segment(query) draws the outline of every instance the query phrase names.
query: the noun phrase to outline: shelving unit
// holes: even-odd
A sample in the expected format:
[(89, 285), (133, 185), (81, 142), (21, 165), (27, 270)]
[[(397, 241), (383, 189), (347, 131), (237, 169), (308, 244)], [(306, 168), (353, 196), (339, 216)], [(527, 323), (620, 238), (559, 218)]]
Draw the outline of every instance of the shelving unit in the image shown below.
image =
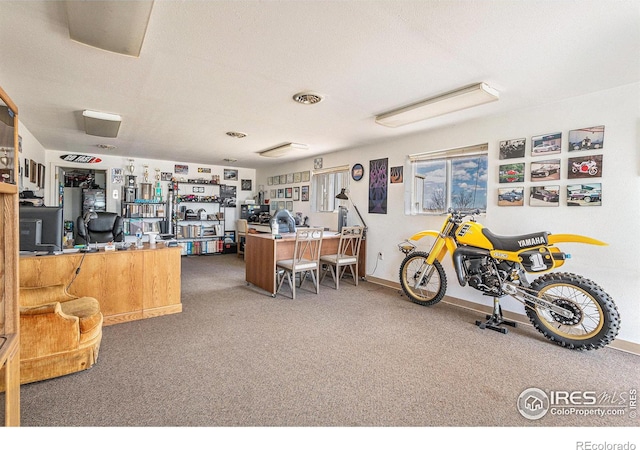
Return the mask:
[(18, 109), (1, 87), (0, 90), (0, 136), (6, 136), (0, 144), (8, 159), (5, 168), (1, 169), (2, 182), (0, 182), (0, 346), (0, 391), (4, 391), (4, 422), (6, 426), (20, 426), (20, 355), (19, 310), (18, 294), (19, 290), (18, 272), (19, 254), (19, 222), (17, 178), (19, 173), (17, 153), (18, 145)]
[(152, 232), (159, 233), (163, 233), (166, 229), (166, 202), (151, 202), (142, 200), (134, 202), (122, 202), (122, 209), (123, 225), (125, 236), (134, 236), (139, 229), (144, 233)]
[(174, 182), (174, 228), (177, 240), (182, 249), (182, 255), (206, 255), (224, 253), (224, 213), (220, 200), (220, 185), (211, 182), (194, 180), (193, 182)]

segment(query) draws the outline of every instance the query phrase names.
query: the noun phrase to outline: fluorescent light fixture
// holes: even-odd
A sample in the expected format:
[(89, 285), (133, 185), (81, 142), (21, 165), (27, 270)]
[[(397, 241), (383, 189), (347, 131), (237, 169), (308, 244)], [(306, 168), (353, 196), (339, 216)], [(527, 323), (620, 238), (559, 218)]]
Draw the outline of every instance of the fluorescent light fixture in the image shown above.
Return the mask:
[(130, 56), (139, 57), (154, 2), (150, 0), (122, 1), (97, 1), (65, 0), (70, 39), (91, 46), (105, 50)]
[(287, 143), (261, 152), (260, 151), (260, 156), (269, 157), (280, 157), (285, 155), (294, 150), (304, 150), (309, 149), (307, 145), (295, 143)]
[(476, 106), (499, 100), (499, 92), (484, 83), (478, 83), (431, 98), (376, 116), (375, 120), (378, 124), (390, 127), (396, 127), (416, 122)]
[(121, 122), (121, 116), (114, 114), (100, 112), (88, 110), (84, 110), (83, 113), (86, 134), (103, 137), (110, 137), (115, 138), (117, 136)]

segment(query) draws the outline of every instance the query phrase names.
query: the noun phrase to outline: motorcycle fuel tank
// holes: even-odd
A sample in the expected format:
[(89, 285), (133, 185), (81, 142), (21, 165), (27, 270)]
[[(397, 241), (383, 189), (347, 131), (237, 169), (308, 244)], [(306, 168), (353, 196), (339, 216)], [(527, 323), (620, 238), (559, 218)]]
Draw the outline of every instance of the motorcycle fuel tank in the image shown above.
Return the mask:
[(456, 231), (456, 239), (459, 245), (467, 245), (489, 250), (493, 250), (493, 245), (482, 232), (484, 227), (480, 224), (475, 222), (465, 222), (459, 226), (459, 227)]

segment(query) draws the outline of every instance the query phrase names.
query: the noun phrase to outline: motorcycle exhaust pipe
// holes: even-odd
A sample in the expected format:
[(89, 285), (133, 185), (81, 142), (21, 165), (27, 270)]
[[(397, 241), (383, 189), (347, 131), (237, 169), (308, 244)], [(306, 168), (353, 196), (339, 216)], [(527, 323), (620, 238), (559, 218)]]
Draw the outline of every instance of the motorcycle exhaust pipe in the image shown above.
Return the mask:
[(480, 249), (472, 247), (461, 246), (456, 249), (453, 253), (453, 260), (454, 266), (459, 283), (462, 287), (466, 286), (467, 281), (466, 278), (465, 268), (463, 262), (464, 259), (470, 257), (474, 257), (478, 258), (490, 256), (489, 250)]

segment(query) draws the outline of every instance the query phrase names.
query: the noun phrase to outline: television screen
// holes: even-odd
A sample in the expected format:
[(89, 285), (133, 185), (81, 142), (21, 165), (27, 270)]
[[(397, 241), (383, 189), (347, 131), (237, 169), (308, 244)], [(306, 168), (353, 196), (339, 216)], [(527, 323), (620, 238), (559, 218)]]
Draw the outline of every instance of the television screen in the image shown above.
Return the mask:
[[(62, 251), (63, 233), (63, 209), (60, 207), (48, 207), (20, 206), (19, 210), (20, 226), (20, 251), (46, 251), (50, 253)], [(37, 242), (37, 225), (33, 225), (40, 220), (40, 243)]]

